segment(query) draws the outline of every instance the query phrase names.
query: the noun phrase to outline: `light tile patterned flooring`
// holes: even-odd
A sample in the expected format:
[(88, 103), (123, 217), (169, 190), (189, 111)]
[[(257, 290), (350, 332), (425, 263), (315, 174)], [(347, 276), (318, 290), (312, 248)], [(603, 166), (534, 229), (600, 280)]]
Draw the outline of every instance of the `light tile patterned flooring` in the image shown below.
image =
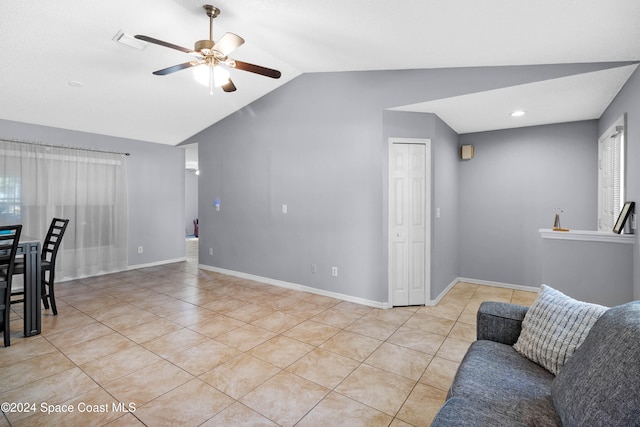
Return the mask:
[[(0, 402), (26, 403), (30, 412), (3, 411), (0, 426), (74, 425), (147, 426), (183, 425), (224, 426), (428, 426), (442, 403), (461, 358), (475, 337), (475, 318), (478, 305), (486, 299), (531, 305), (536, 293), (459, 282), (435, 307), (411, 307), (382, 310), (309, 293), (290, 290), (197, 269), (197, 262), (191, 258), (185, 262), (57, 284), (58, 317), (44, 311), (41, 336), (22, 337), (21, 305), (13, 306), (11, 347), (0, 349)], [(135, 411), (125, 412), (118, 404), (131, 405)], [(194, 256), (194, 243), (190, 241), (188, 255)]]

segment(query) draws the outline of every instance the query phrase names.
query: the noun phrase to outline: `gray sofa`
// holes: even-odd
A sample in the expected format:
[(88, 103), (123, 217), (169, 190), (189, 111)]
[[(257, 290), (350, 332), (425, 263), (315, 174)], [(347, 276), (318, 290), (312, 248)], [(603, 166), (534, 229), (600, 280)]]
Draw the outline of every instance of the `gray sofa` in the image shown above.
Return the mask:
[(460, 365), (448, 394), (448, 398), (432, 423), (432, 427), (449, 426), (503, 426), (507, 427), (526, 426), (598, 426), (619, 427), (640, 426), (640, 300), (609, 309), (597, 320), (584, 341), (556, 376), (516, 352), (513, 347), (520, 333), (522, 321), (529, 308), (505, 303), (486, 302), (481, 305), (477, 319), (477, 340), (472, 344)]

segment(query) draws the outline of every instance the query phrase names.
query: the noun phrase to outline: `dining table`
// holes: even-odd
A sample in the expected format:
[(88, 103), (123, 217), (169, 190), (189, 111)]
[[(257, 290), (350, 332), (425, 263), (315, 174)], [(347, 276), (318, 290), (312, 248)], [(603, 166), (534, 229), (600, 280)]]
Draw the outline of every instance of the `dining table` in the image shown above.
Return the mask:
[(19, 241), (16, 256), (24, 255), (24, 301), (23, 305), (24, 335), (28, 337), (41, 333), (41, 288), (40, 284), (41, 278), (41, 244), (39, 239), (29, 236), (21, 235)]

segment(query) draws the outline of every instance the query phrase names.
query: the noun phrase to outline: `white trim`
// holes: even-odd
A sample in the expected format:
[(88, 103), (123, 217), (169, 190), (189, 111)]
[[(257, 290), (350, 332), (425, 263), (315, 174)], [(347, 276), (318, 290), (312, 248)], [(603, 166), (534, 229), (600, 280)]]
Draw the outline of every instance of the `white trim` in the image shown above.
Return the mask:
[(471, 283), (473, 284), (491, 286), (505, 288), (509, 289), (527, 291), (537, 292), (541, 289), (539, 287), (535, 287), (527, 286), (505, 283), (482, 280), (467, 278), (458, 277), (455, 281), (462, 282)]
[(424, 304), (427, 306), (433, 306), (437, 305), (446, 294), (461, 280), (458, 278), (456, 278), (433, 300), (429, 300), (428, 304)]
[(485, 286), (491, 286), (510, 289), (517, 290), (536, 292), (540, 291), (539, 287), (534, 287), (518, 285), (506, 283), (482, 280), (459, 277), (456, 277), (434, 300), (430, 300), (428, 304), (430, 306), (434, 306), (438, 304), (441, 300), (457, 283), (462, 282), (480, 285)]
[(128, 266), (124, 269), (117, 270), (105, 272), (100, 272), (95, 274), (78, 276), (79, 277), (64, 277), (59, 280), (56, 280), (56, 283), (69, 281), (78, 280), (106, 275), (115, 274), (138, 269), (157, 266), (174, 263), (186, 261), (187, 259), (185, 256), (180, 258), (172, 259), (154, 262), (145, 264), (141, 264)]
[(584, 241), (615, 243), (634, 244), (636, 235), (630, 234), (621, 234), (619, 235), (612, 232), (608, 233), (606, 232), (577, 230), (571, 230), (567, 232), (555, 231), (548, 229), (539, 229), (539, 233), (543, 239), (556, 239), (561, 240)]
[(197, 268), (254, 281), (279, 287), (316, 294), (371, 307), (383, 309), (390, 308), (389, 303), (385, 302), (379, 302), (352, 296), (319, 289), (298, 284), (279, 280), (231, 270), (200, 264)]
[(130, 270), (134, 270), (143, 268), (152, 267), (168, 264), (179, 262), (187, 261), (187, 256), (173, 259), (154, 262), (150, 263), (133, 265), (127, 267), (126, 271)]

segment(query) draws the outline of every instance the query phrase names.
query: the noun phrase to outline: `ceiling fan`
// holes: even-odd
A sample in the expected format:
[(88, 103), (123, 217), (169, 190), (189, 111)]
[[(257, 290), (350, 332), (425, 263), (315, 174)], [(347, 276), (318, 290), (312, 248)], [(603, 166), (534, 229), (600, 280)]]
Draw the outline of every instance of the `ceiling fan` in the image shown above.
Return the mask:
[(236, 34), (227, 32), (215, 43), (213, 39), (213, 19), (219, 15), (220, 9), (210, 5), (203, 5), (210, 22), (209, 31), (209, 39), (196, 41), (193, 50), (143, 35), (134, 35), (136, 39), (181, 51), (196, 56), (194, 60), (152, 72), (156, 75), (167, 75), (187, 68), (198, 67), (207, 71), (208, 83), (212, 94), (214, 86), (221, 86), (225, 92), (234, 92), (236, 88), (228, 73), (221, 65), (277, 79), (282, 75), (280, 71), (229, 58), (228, 55), (244, 43), (244, 39)]

